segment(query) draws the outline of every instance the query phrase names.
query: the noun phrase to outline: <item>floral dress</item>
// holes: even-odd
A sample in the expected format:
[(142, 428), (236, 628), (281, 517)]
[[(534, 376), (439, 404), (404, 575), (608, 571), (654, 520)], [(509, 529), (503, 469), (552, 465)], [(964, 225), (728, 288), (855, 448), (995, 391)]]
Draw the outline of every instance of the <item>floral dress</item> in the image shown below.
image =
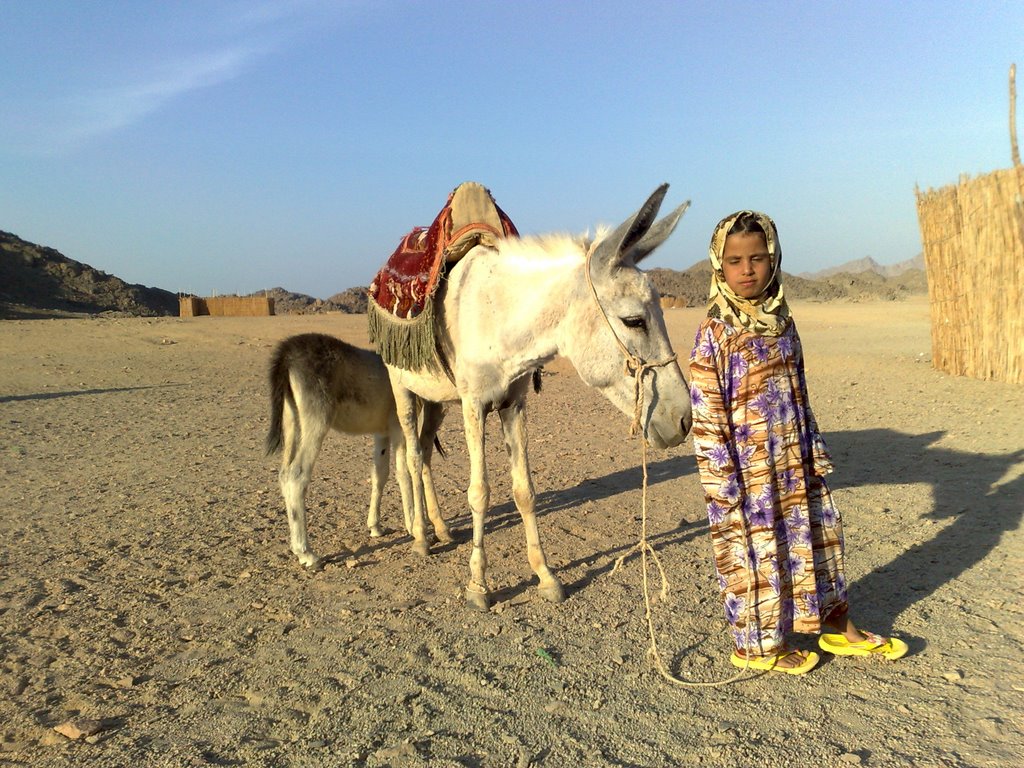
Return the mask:
[(708, 317), (699, 327), (690, 360), (695, 453), (706, 500), (717, 577), (736, 646), (758, 656), (779, 652), (788, 632), (820, 632), (822, 619), (847, 607), (841, 520), (822, 476), (831, 470), (831, 461), (808, 404), (801, 343), (792, 320), (779, 336), (760, 335)]

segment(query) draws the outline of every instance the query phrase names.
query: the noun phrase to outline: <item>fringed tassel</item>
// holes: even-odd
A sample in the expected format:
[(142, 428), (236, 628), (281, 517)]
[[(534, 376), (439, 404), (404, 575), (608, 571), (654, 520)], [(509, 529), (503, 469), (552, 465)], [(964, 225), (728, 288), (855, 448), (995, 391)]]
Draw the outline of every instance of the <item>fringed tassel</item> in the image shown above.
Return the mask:
[(433, 298), (428, 298), (422, 311), (417, 317), (410, 319), (396, 318), (369, 296), (368, 309), (368, 333), (370, 341), (386, 364), (408, 370), (437, 369), (441, 367), (437, 357), (434, 330)]

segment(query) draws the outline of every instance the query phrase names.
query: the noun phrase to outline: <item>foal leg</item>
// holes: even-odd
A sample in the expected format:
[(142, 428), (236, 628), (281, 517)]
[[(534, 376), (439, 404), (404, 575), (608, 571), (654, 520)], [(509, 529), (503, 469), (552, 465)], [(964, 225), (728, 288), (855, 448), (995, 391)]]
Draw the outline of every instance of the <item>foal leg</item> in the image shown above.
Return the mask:
[(367, 522), (370, 537), (380, 537), (382, 533), (380, 526), (380, 511), (382, 492), (388, 478), (389, 471), (388, 467), (389, 457), (389, 439), (387, 435), (375, 434), (373, 450), (373, 470), (371, 480), (371, 494)]
[(540, 541), (535, 509), (535, 493), (529, 465), (524, 399), (520, 399), (510, 406), (498, 411), (510, 460), (514, 500), (523, 521), (527, 544), (528, 559), (532, 569), (539, 579), (539, 592), (543, 598), (553, 602), (561, 602), (565, 596), (561, 583), (548, 566)]
[(422, 480), (423, 466), (423, 459), (418, 437), (418, 426), (416, 396), (404, 387), (397, 379), (400, 374), (389, 370), (396, 404), (397, 415), (404, 437), (407, 464), (412, 486), (413, 506), (412, 535), (414, 540), (413, 549), (417, 554), (429, 555), (429, 547), (425, 535), (424, 508), (424, 493)]
[(403, 515), (403, 523), (405, 531), (411, 536), (413, 528), (413, 489), (408, 464), (404, 434), (396, 416), (390, 430), (390, 442), (393, 449), (396, 474), (396, 479), (399, 486)]
[[(291, 551), (296, 555), (303, 566), (310, 568), (318, 568), (322, 562), (309, 546), (306, 521), (307, 514), (305, 500), (314, 464), (327, 431), (326, 424), (304, 423), (301, 414), (302, 405), (300, 400), (293, 408), (286, 404), (283, 421), (283, 428), (285, 436), (282, 464), (279, 474), (279, 481), (287, 512)], [(306, 418), (305, 422), (316, 421)]]
[(432, 476), (431, 460), (436, 436), (445, 415), (444, 406), (440, 404), (422, 401), (422, 421), (420, 431), (420, 441), (421, 449), (424, 459), (422, 476), (427, 513), (433, 526), (436, 537), (441, 543), (449, 543), (454, 540), (441, 513), (437, 498)]
[(486, 611), (490, 606), (490, 598), (486, 580), (486, 556), (484, 548), (484, 524), (486, 513), (489, 507), (489, 488), (485, 455), (485, 441), (484, 420), (486, 411), (478, 404), (464, 400), (462, 405), (465, 431), (470, 461), (470, 481), (468, 491), (468, 502), (472, 512), (473, 524), (473, 543), (470, 561), (470, 580), (466, 588), (465, 595), (467, 603), (470, 607)]

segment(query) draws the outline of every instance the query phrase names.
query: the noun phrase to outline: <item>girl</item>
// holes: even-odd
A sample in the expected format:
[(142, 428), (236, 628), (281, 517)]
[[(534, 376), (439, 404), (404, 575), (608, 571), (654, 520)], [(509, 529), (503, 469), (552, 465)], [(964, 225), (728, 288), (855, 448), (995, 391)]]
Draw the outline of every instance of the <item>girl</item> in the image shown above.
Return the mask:
[(699, 326), (690, 361), (695, 452), (706, 499), (717, 576), (736, 647), (730, 661), (737, 666), (795, 674), (808, 673), (819, 661), (818, 653), (788, 649), (784, 638), (791, 632), (821, 633), (819, 647), (837, 655), (900, 657), (908, 650), (904, 642), (858, 631), (848, 615), (841, 520), (823, 478), (833, 467), (808, 403), (801, 344), (781, 287), (781, 250), (774, 222), (764, 214), (743, 210), (721, 220), (712, 237), (709, 252), (713, 272), (707, 316)]

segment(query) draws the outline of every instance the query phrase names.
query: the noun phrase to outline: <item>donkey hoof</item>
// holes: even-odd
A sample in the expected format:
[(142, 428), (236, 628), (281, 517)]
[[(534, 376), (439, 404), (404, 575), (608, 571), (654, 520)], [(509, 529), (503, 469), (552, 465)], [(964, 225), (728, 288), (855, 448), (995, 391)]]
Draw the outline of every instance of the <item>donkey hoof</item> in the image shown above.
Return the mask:
[(438, 541), (443, 544), (449, 544), (453, 542), (454, 538), (446, 526), (435, 531), (435, 534)]
[(465, 596), (467, 607), (478, 611), (485, 612), (489, 611), (490, 607), (490, 597), (488, 593), (479, 591), (468, 587), (465, 591)]
[(428, 557), (430, 554), (430, 548), (428, 543), (424, 540), (414, 541), (412, 547), (414, 553), (423, 557)]
[(323, 560), (311, 551), (301, 553), (297, 553), (297, 556), (301, 565), (307, 569), (315, 571), (323, 570)]
[(542, 598), (550, 602), (557, 603), (562, 603), (565, 599), (565, 594), (563, 586), (556, 579), (552, 584), (539, 586), (538, 591)]
[(369, 529), (369, 536), (372, 538), (378, 538), (383, 536), (383, 530), (378, 526), (371, 526)]

